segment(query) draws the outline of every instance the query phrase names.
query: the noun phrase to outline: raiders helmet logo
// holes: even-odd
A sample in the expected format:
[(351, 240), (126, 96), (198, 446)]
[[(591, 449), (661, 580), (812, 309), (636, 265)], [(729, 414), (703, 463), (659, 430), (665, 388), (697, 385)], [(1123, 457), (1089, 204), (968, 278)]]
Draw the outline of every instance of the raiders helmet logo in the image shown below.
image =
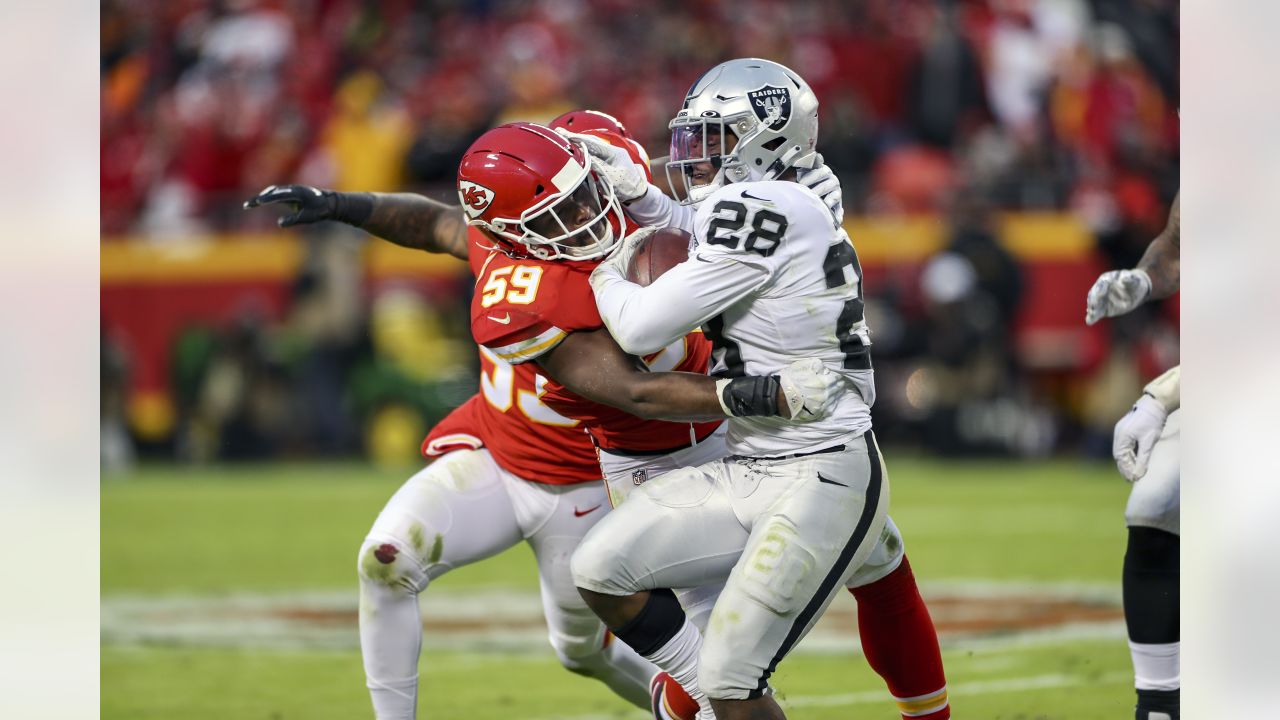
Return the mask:
[(787, 89), (770, 85), (766, 85), (761, 88), (748, 93), (748, 99), (755, 114), (770, 130), (779, 131), (787, 125), (791, 116), (791, 95)]
[(459, 182), (458, 191), (462, 207), (469, 218), (477, 218), (490, 205), (494, 197), (494, 192), (488, 188), (470, 181), (463, 180)]

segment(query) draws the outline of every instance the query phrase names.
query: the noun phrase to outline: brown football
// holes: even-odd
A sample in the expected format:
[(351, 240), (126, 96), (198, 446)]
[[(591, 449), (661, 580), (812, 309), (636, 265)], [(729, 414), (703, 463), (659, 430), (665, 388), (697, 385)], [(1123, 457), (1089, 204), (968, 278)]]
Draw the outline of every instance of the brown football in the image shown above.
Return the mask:
[(675, 228), (665, 228), (659, 230), (644, 240), (637, 250), (627, 271), (627, 279), (642, 286), (647, 286), (671, 268), (687, 259), (691, 237), (689, 233)]

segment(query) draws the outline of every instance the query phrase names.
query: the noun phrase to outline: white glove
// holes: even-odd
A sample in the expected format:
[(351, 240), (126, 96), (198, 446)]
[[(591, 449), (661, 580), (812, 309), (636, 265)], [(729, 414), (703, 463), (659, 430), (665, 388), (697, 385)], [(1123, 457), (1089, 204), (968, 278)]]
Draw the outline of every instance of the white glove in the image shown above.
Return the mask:
[(1129, 312), (1141, 304), (1149, 297), (1152, 288), (1151, 279), (1145, 271), (1137, 269), (1109, 271), (1101, 275), (1090, 290), (1087, 297), (1086, 324), (1092, 325), (1105, 317), (1112, 317)]
[(571, 132), (559, 127), (556, 131), (567, 139), (580, 145), (594, 160), (592, 164), (597, 174), (612, 185), (618, 198), (623, 202), (629, 202), (642, 196), (647, 192), (649, 184), (643, 169), (636, 163), (625, 149), (617, 147), (595, 136)]
[(843, 225), (844, 214), (840, 181), (831, 169), (823, 163), (822, 155), (818, 154), (814, 166), (810, 169), (798, 169), (797, 180), (803, 185), (809, 188), (823, 200), (832, 213), (837, 225)]
[(1113, 454), (1120, 472), (1129, 482), (1135, 482), (1145, 475), (1153, 449), (1163, 430), (1167, 417), (1167, 413), (1163, 405), (1149, 395), (1143, 394), (1131, 409), (1116, 425), (1113, 440)]
[(826, 368), (820, 359), (808, 358), (791, 362), (779, 375), (779, 381), (793, 422), (803, 423), (822, 419), (830, 414), (840, 397), (845, 386), (843, 376)]
[(609, 274), (616, 273), (625, 279), (629, 269), (639, 248), (645, 240), (658, 231), (658, 227), (643, 227), (634, 231), (623, 239), (609, 256), (594, 269), (590, 277), (590, 282), (593, 288)]

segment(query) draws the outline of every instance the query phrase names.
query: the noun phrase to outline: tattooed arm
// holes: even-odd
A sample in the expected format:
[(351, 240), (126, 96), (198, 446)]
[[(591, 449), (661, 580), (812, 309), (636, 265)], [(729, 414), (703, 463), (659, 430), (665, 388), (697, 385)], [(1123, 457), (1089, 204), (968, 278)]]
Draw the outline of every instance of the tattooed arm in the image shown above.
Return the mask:
[(1150, 244), (1137, 266), (1141, 270), (1147, 273), (1151, 281), (1150, 299), (1162, 299), (1171, 296), (1179, 289), (1180, 269), (1180, 227), (1179, 195), (1175, 197), (1166, 228)]
[(468, 257), (467, 232), (461, 208), (410, 193), (343, 193), (300, 185), (270, 186), (245, 203), (245, 209), (278, 202), (290, 207), (292, 212), (281, 217), (278, 223), (281, 227), (332, 220), (352, 225), (400, 246), (435, 253), (448, 254), (464, 260)]
[(1149, 299), (1162, 299), (1173, 295), (1179, 289), (1180, 267), (1179, 196), (1175, 197), (1166, 228), (1151, 243), (1137, 267), (1133, 269), (1108, 271), (1100, 276), (1088, 293), (1085, 322), (1090, 325), (1105, 317), (1111, 317), (1127, 313)]

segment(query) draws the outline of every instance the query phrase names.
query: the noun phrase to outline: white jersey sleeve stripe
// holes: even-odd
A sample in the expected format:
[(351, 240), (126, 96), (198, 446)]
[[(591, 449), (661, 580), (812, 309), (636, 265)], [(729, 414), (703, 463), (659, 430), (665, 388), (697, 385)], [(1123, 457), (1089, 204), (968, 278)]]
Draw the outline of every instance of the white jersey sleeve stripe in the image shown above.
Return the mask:
[(460, 447), (468, 447), (472, 449), (480, 449), (484, 443), (478, 438), (472, 435), (463, 433), (455, 433), (436, 438), (427, 444), (426, 455), (435, 457)]
[(507, 362), (516, 364), (532, 360), (552, 349), (568, 334), (564, 331), (553, 326), (539, 335), (500, 347), (493, 347), (489, 348), (497, 357)]

